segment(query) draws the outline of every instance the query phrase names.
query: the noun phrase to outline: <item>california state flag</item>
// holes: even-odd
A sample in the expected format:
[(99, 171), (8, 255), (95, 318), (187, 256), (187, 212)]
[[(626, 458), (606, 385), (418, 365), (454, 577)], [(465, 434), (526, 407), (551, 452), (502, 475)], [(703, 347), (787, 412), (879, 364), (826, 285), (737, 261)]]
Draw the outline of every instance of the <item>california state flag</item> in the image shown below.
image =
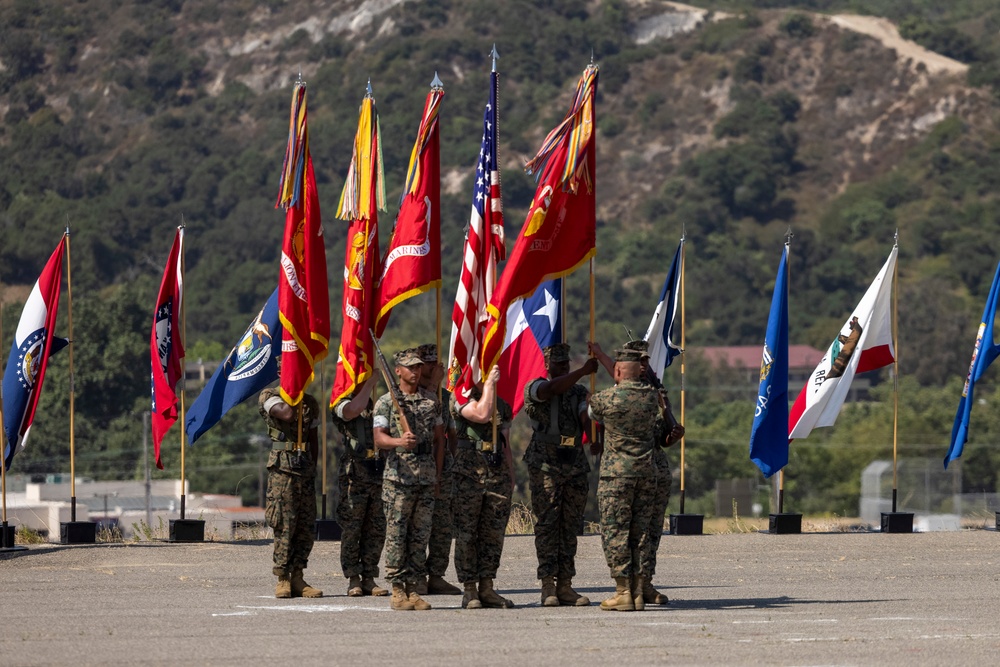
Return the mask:
[(894, 362), (891, 313), (892, 287), (898, 249), (894, 246), (887, 261), (815, 369), (793, 405), (789, 415), (789, 439), (806, 438), (814, 428), (834, 425), (856, 374), (880, 368)]

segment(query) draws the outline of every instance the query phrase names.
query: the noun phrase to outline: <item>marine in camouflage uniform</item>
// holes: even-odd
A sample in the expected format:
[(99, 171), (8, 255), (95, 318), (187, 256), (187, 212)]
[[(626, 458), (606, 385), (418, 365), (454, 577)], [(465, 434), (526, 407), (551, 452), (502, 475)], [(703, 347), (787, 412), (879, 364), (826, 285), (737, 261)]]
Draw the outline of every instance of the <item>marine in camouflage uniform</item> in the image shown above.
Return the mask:
[(498, 443), (494, 441), (492, 420), (494, 400), (499, 372), (495, 366), (483, 384), (474, 388), (468, 398), (460, 403), (458, 395), (452, 397), (451, 406), (458, 438), (454, 467), (455, 485), (454, 505), (455, 535), (455, 564), (458, 577), (464, 588), (462, 608), (512, 608), (515, 604), (495, 593), (494, 584), (501, 557), (506, 529), (510, 515), (513, 484), (513, 461), (508, 439), (512, 412), (510, 405), (501, 399), (496, 399)]
[(415, 349), (407, 349), (395, 354), (396, 372), (402, 394), (401, 407), (411, 430), (406, 432), (400, 425), (399, 413), (394, 407), (391, 394), (381, 395), (374, 408), (373, 430), (376, 447), (389, 451), (383, 479), (383, 499), (387, 525), (385, 551), (386, 578), (392, 585), (391, 608), (397, 610), (424, 610), (432, 608), (416, 591), (416, 583), (426, 575), (426, 552), (431, 529), (438, 472), (434, 455), (435, 448), (443, 445), (442, 421), (437, 403), (418, 390), (422, 363)]
[(624, 611), (644, 609), (643, 587), (645, 576), (643, 554), (648, 553), (649, 531), (656, 491), (656, 469), (653, 459), (656, 434), (662, 426), (660, 391), (639, 379), (641, 373), (640, 352), (633, 350), (619, 350), (616, 356), (615, 371), (616, 386), (591, 396), (589, 412), (592, 419), (603, 424), (605, 428), (604, 452), (601, 463), (598, 497), (604, 554), (616, 584), (616, 594), (600, 604), (602, 609)]
[(452, 472), (456, 442), (455, 424), (449, 409), (450, 395), (445, 391), (439, 392), (444, 375), (444, 368), (439, 363), (436, 344), (424, 344), (416, 348), (424, 364), (420, 382), (421, 390), (438, 403), (441, 413), (447, 445), (439, 450), (442, 455), (440, 462), (439, 493), (435, 500), (431, 534), (429, 539), (427, 563), (428, 577), (418, 583), (418, 593), (423, 594), (461, 595), (462, 590), (446, 581), (444, 577), (448, 567), (453, 539), (453, 508), (454, 478)]
[(382, 498), (382, 477), (386, 460), (375, 447), (372, 428), (373, 416), (373, 404), (370, 397), (374, 382), (372, 377), (351, 396), (342, 397), (331, 407), (332, 423), (343, 436), (344, 450), (339, 462), (339, 484), (340, 496), (337, 508), (337, 518), (342, 530), (340, 560), (344, 576), (349, 579), (348, 595), (354, 597), (366, 595), (383, 596), (389, 592), (375, 583), (379, 570), (378, 566), (385, 540), (386, 523)]
[(589, 428), (590, 422), (586, 415), (589, 392), (576, 382), (597, 370), (597, 360), (592, 358), (574, 372), (569, 372), (569, 345), (562, 343), (544, 349), (547, 377), (534, 379), (524, 388), (524, 409), (529, 418), (533, 433), (523, 459), (529, 470), (532, 510), (535, 517), (535, 546), (538, 563), (537, 576), (541, 581), (541, 601), (544, 606), (572, 605), (587, 606), (591, 600), (572, 589), (572, 579), (575, 575), (575, 557), (577, 549), (577, 536), (582, 524), (589, 488), (590, 465), (583, 447), (582, 436)]
[(277, 598), (300, 597), (321, 597), (323, 592), (310, 586), (304, 580), (303, 576), (314, 541), (316, 516), (315, 457), (318, 445), (317, 430), (319, 410), (316, 400), (311, 395), (305, 394), (302, 401), (302, 433), (304, 445), (296, 447), (299, 431), (298, 408), (294, 408), (284, 401), (278, 388), (269, 388), (262, 391), (258, 398), (259, 410), (267, 426), (272, 445), (268, 460), (268, 485), (265, 510), (265, 519), (274, 532), (273, 561), (273, 572), (278, 578), (275, 594)]

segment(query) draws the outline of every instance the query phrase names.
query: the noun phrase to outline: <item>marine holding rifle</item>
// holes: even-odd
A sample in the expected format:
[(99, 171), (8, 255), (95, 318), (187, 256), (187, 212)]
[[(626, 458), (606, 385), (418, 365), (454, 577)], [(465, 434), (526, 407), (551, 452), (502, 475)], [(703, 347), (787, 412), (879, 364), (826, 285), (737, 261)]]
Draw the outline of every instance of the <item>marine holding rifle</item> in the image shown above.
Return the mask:
[(435, 462), (435, 449), (443, 446), (444, 437), (441, 415), (435, 401), (418, 389), (423, 363), (416, 349), (405, 349), (394, 354), (396, 381), (388, 372), (384, 358), (377, 350), (379, 365), (391, 391), (379, 398), (374, 407), (373, 432), (376, 447), (388, 452), (384, 474), (382, 495), (386, 520), (385, 560), (386, 576), (392, 587), (391, 608), (395, 610), (428, 610), (432, 606), (421, 598), (416, 589), (417, 582), (427, 576), (426, 554), (431, 531), (437, 482), (439, 472)]

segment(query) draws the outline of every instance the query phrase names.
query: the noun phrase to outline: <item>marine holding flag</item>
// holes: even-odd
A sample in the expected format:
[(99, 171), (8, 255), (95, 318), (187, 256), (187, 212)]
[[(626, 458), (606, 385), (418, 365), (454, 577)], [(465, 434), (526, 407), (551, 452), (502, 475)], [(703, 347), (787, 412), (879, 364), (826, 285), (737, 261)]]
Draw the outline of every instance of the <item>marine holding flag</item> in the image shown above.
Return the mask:
[(161, 458), (161, 443), (166, 433), (178, 418), (178, 398), (175, 390), (183, 372), (184, 347), (180, 317), (183, 297), (183, 227), (178, 227), (166, 265), (157, 299), (151, 335), (152, 403), (151, 420), (156, 467), (163, 469)]
[(596, 253), (595, 172), (594, 101), (597, 86), (598, 68), (590, 64), (579, 80), (572, 105), (564, 120), (549, 133), (538, 153), (527, 165), (529, 172), (542, 175), (524, 224), (487, 308), (488, 320), (482, 345), (481, 368), (492, 368), (500, 357), (506, 332), (508, 307), (514, 299), (531, 294), (544, 280), (569, 274)]
[(6, 448), (3, 454), (3, 464), (8, 471), (14, 454), (24, 449), (39, 400), (49, 357), (66, 345), (66, 340), (54, 337), (54, 330), (58, 310), (65, 240), (63, 236), (41, 273), (26, 301), (18, 324), (2, 382), (3, 408), (3, 426), (6, 437)]

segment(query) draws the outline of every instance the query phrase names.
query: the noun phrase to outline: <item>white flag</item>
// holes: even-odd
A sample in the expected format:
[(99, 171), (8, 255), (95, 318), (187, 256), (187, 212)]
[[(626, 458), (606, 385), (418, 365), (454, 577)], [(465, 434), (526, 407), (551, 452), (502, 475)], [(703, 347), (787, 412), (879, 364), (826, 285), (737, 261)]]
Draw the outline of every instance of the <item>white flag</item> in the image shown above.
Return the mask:
[(856, 373), (878, 369), (894, 361), (891, 314), (892, 284), (898, 249), (894, 247), (882, 269), (821, 360), (795, 401), (789, 415), (789, 439), (806, 438), (814, 428), (833, 425), (841, 409)]

